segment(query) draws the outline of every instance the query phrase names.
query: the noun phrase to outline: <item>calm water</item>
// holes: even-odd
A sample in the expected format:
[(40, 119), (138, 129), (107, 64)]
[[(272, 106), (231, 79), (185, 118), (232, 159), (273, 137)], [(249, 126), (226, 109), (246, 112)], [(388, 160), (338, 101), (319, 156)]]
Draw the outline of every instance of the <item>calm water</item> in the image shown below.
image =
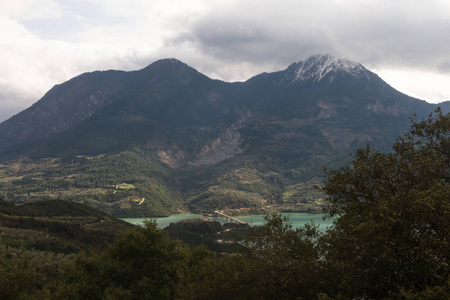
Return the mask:
[[(289, 217), (289, 221), (293, 226), (294, 228), (301, 227), (307, 223), (309, 223), (312, 221), (316, 224), (320, 224), (320, 229), (324, 229), (332, 225), (333, 219), (329, 219), (323, 220), (324, 214), (292, 213), (284, 213), (281, 215)], [(154, 218), (160, 228), (164, 228), (170, 224), (185, 220), (199, 218), (204, 218), (204, 216), (197, 214), (175, 214), (168, 217)], [(235, 217), (238, 219), (248, 223), (254, 226), (259, 226), (264, 224), (264, 215), (250, 215), (248, 216), (243, 216)], [(145, 218), (122, 218), (122, 220), (129, 222), (133, 224), (142, 224), (144, 220), (150, 220)], [(225, 218), (213, 217), (209, 217), (210, 219), (214, 219), (222, 223), (226, 222)]]

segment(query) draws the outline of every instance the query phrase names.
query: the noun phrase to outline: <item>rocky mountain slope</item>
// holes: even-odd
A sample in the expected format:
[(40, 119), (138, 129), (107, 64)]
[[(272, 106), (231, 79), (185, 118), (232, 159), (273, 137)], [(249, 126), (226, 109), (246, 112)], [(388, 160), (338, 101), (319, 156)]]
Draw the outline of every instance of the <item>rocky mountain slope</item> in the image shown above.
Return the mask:
[[(388, 151), (393, 141), (409, 127), (411, 115), (426, 116), (438, 106), (406, 96), (392, 88), (376, 75), (357, 63), (325, 55), (318, 55), (301, 62), (291, 64), (287, 69), (272, 73), (264, 73), (240, 83), (228, 83), (208, 78), (180, 61), (173, 59), (160, 60), (141, 70), (132, 72), (110, 71), (83, 74), (51, 89), (42, 99), (26, 110), (0, 124), (0, 160), (4, 161), (1, 185), (5, 192), (3, 197), (13, 201), (32, 201), (50, 197), (87, 202), (116, 214), (135, 214), (156, 215), (167, 214), (177, 208), (201, 211), (226, 207), (260, 207), (270, 203), (298, 203), (318, 200), (312, 185), (320, 182), (321, 165), (339, 165), (353, 148), (369, 143), (382, 151)], [(52, 178), (58, 182), (53, 193), (33, 191), (33, 184), (25, 184), (16, 179), (21, 176), (27, 176), (36, 181)], [(121, 196), (109, 187), (134, 179), (136, 189)], [(125, 156), (123, 165), (112, 169), (104, 165), (116, 160), (118, 155)], [(91, 183), (84, 185), (89, 192), (82, 194), (83, 185), (73, 183), (83, 176), (92, 178)], [(146, 167), (133, 174), (136, 162)], [(442, 110), (449, 111), (450, 103), (442, 103)], [(148, 198), (153, 200), (141, 203), (132, 199)], [(35, 171), (26, 163), (25, 158), (33, 161)], [(120, 175), (115, 176), (105, 175), (105, 169)], [(51, 168), (47, 160), (58, 159)], [(13, 167), (20, 159), (20, 172)], [(64, 168), (71, 171), (64, 176), (60, 174)]]

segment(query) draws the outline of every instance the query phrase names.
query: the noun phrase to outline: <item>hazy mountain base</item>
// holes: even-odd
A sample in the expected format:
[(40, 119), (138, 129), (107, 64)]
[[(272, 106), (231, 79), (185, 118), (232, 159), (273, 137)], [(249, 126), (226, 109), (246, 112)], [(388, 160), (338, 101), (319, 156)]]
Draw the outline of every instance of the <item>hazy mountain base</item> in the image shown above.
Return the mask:
[[(322, 164), (331, 164), (330, 160), (322, 157), (317, 157), (302, 168), (293, 168), (286, 172), (270, 163), (263, 163), (256, 160), (252, 161), (249, 156), (227, 161), (215, 167), (191, 170), (178, 173), (152, 158), (149, 153), (135, 152), (124, 152), (119, 154), (91, 156), (77, 156), (61, 158), (21, 159), (6, 163), (0, 165), (0, 198), (19, 204), (49, 199), (60, 199), (84, 203), (116, 216), (123, 217), (146, 217), (167, 216), (174, 212), (188, 210), (199, 213), (210, 213), (216, 209), (252, 208), (258, 210), (272, 205), (316, 203), (322, 196), (313, 186), (320, 183)], [(133, 185), (134, 189), (124, 189), (119, 186), (124, 183)], [(301, 211), (302, 206), (296, 206)]]
[[(77, 156), (61, 158), (21, 159), (0, 165), (1, 178), (0, 183), (1, 192), (4, 199), (19, 204), (48, 199), (60, 199), (84, 203), (116, 216), (133, 217), (167, 216), (182, 206), (182, 196), (178, 190), (176, 181), (171, 175), (171, 170), (162, 166), (149, 157), (137, 152), (125, 152), (117, 154), (90, 156)], [(132, 184), (135, 189), (124, 189), (119, 186), (124, 183)]]

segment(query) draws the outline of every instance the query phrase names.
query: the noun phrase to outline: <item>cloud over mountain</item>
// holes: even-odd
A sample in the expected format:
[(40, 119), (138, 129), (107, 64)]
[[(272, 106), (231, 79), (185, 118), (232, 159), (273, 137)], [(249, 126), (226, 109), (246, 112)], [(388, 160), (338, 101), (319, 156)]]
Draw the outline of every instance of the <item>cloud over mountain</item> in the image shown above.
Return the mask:
[(228, 81), (245, 80), (264, 71), (274, 71), (284, 68), (291, 62), (301, 60), (318, 53), (347, 57), (360, 62), (387, 79), (399, 89), (420, 98), (435, 102), (450, 99), (450, 91), (444, 83), (449, 80), (450, 52), (450, 37), (446, 32), (450, 25), (450, 4), (445, 0), (419, 1), (361, 1), (351, 0), (299, 1), (281, 0), (276, 2), (264, 0), (236, 1), (157, 1), (130, 4), (124, 0), (77, 2), (64, 2), (57, 0), (46, 0), (38, 5), (33, 1), (9, 2), (3, 6), (0, 15), (0, 52), (9, 59), (0, 61), (0, 87), (3, 91), (2, 102), (4, 115), (20, 111), (14, 107), (26, 108), (54, 84), (62, 82), (81, 73), (98, 69), (138, 69), (163, 57), (177, 57), (210, 76)]

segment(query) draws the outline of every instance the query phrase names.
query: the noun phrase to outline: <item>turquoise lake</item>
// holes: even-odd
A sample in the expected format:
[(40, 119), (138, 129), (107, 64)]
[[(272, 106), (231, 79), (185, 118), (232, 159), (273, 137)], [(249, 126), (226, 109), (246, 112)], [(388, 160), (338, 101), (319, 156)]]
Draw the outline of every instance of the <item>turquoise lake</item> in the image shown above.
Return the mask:
[[(301, 227), (308, 223), (313, 222), (320, 225), (320, 229), (324, 230), (332, 225), (333, 219), (329, 218), (323, 220), (324, 214), (293, 213), (282, 213), (283, 216), (287, 216), (292, 224), (294, 228)], [(154, 218), (120, 218), (123, 220), (130, 223), (135, 224), (142, 224), (144, 220), (155, 219), (158, 225), (158, 227), (163, 228), (169, 225), (169, 224), (178, 222), (184, 220), (199, 218), (204, 218), (204, 216), (199, 214), (175, 214), (168, 217)], [(234, 218), (236, 218), (254, 226), (259, 226), (264, 224), (264, 215), (250, 215), (246, 216), (239, 216)], [(224, 218), (218, 217), (209, 217), (209, 219), (213, 219), (223, 223), (227, 222)]]

